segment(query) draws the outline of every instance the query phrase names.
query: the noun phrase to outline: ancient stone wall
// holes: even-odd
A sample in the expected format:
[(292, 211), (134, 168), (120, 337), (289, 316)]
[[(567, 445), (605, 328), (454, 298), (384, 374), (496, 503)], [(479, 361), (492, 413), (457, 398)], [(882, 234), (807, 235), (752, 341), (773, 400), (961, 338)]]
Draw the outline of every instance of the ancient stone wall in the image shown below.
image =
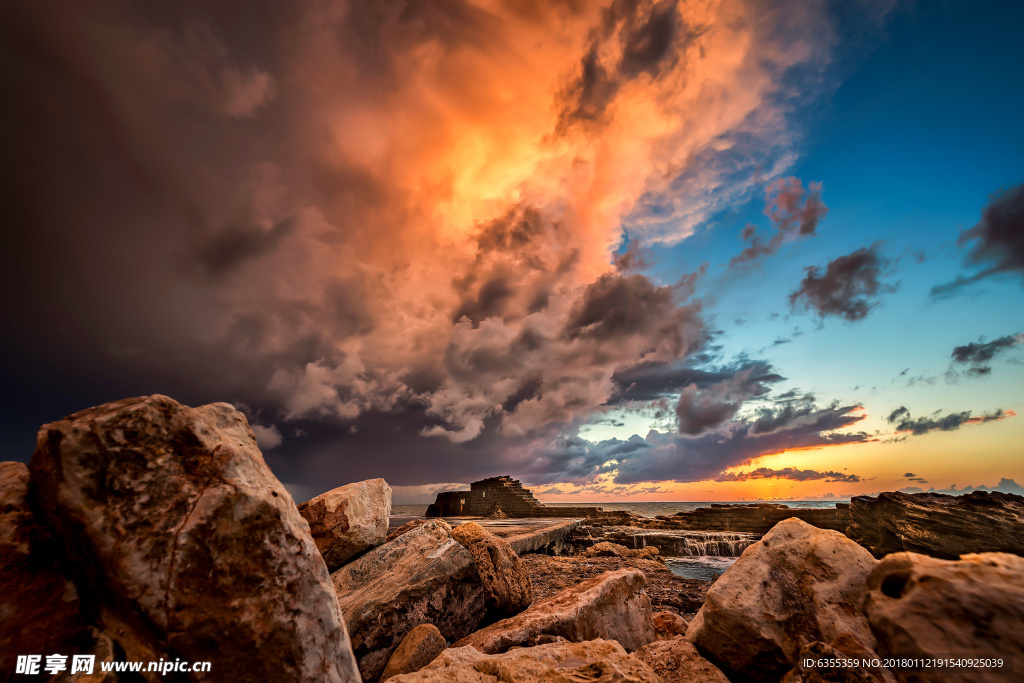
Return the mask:
[(499, 507), (504, 515), (513, 518), (540, 517), (590, 517), (602, 513), (599, 507), (547, 507), (540, 503), (519, 481), (507, 476), (499, 476), (472, 483), (469, 491), (460, 491), (439, 493), (434, 504), (428, 507), (426, 517), (452, 517), (463, 516), (488, 517), (495, 514)]

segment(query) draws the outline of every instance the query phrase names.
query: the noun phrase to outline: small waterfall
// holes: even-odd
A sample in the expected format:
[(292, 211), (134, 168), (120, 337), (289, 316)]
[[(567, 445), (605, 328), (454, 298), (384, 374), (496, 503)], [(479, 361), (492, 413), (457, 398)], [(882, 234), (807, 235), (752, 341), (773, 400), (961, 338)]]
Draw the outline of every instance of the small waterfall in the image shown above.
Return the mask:
[(701, 556), (724, 557), (737, 557), (748, 547), (759, 539), (759, 535), (747, 533), (731, 532), (669, 531), (646, 531), (633, 528), (610, 529), (599, 539), (620, 544), (633, 549), (638, 549), (650, 546), (658, 548), (660, 554), (664, 557), (692, 557)]

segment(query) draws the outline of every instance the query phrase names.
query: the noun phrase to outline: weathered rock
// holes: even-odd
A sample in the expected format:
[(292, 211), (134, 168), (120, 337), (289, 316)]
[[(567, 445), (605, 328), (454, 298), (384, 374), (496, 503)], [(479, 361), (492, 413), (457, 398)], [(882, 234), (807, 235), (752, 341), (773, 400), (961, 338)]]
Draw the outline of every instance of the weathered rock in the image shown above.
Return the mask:
[(704, 605), (688, 626), (687, 636), (707, 658), (720, 667), (731, 678), (760, 681), (776, 681), (792, 667), (802, 645), (814, 641), (830, 642), (845, 634), (853, 637), (870, 649), (875, 645), (867, 621), (859, 609), (864, 593), (864, 580), (876, 563), (867, 551), (836, 531), (818, 529), (794, 517), (779, 523), (760, 541), (749, 548), (710, 588)]
[(653, 614), (653, 621), (656, 635), (659, 640), (666, 640), (671, 639), (679, 635), (685, 635), (689, 622), (684, 618), (672, 612), (662, 611)]
[(425, 519), (414, 519), (392, 530), (390, 530), (384, 542), (389, 543), (404, 534), (422, 525), (429, 523), (429, 520)]
[(220, 680), (226, 671), (249, 680), (304, 681), (358, 681), (358, 674), (326, 567), (290, 495), (265, 465), (245, 417), (226, 403), (213, 404), (193, 409), (160, 395), (114, 402), (86, 410), (41, 428), (30, 467), (42, 514), (67, 548), (79, 593), (90, 599), (90, 612), (125, 651), (129, 660), (156, 660), (171, 652), (185, 660), (213, 662), (209, 676), (194, 674), (196, 680)]
[(505, 653), (486, 655), (471, 647), (453, 647), (444, 652), (428, 666), (415, 673), (408, 674), (391, 679), (391, 683), (503, 683), (513, 681), (520, 683), (661, 683), (661, 679), (648, 665), (626, 652), (618, 642), (605, 640), (593, 640), (580, 643), (555, 643), (515, 649)]
[(850, 507), (850, 521), (846, 531), (847, 536), (864, 546), (878, 559), (892, 553), (907, 551), (954, 560), (964, 554), (987, 552), (1008, 552), (1024, 556), (1024, 497), (1008, 493), (976, 491), (966, 495), (954, 496), (932, 493), (909, 494), (897, 492), (884, 492), (877, 497), (859, 496), (852, 499)]
[(884, 558), (868, 576), (864, 609), (878, 643), (876, 650), (884, 656), (915, 657), (988, 657), (996, 655), (1010, 656), (1016, 668), (991, 669), (931, 668), (918, 671), (896, 670), (898, 680), (929, 682), (987, 682), (1024, 680), (1024, 558), (1006, 553), (967, 554), (958, 561), (943, 560), (912, 553), (897, 553)]
[(472, 634), (455, 643), (453, 647), (472, 646), (487, 654), (503, 653), (513, 647), (528, 645), (529, 639), (541, 634), (562, 636), (570, 641), (578, 642), (600, 638), (616, 640), (628, 650), (632, 651), (654, 640), (655, 636), (650, 601), (643, 589), (646, 582), (642, 572), (630, 569), (606, 573), (582, 582), (534, 605), (518, 615), (498, 622)]
[(456, 526), (452, 532), (453, 537), (470, 552), (475, 563), (484, 591), (488, 612), (495, 617), (502, 618), (520, 613), (533, 603), (533, 595), (530, 577), (518, 556), (506, 541), (488, 532), (475, 522)]
[(433, 623), (448, 642), (458, 640), (475, 630), (485, 615), (484, 592), (471, 554), (452, 538), (450, 526), (442, 520), (432, 520), (374, 549), (336, 571), (332, 578), (364, 681), (375, 681), (383, 671), (391, 653), (414, 627), (426, 623)]
[(683, 636), (677, 636), (671, 639), (657, 641), (644, 646), (634, 653), (636, 657), (650, 666), (662, 679), (665, 683), (729, 683), (728, 678), (712, 663), (700, 655), (696, 648)]
[(1, 462), (0, 467), (0, 672), (10, 673), (14, 671), (14, 655), (50, 652), (78, 652), (89, 639), (90, 628), (80, 614), (78, 593), (61, 566), (61, 545), (31, 508), (29, 501), (29, 470), (23, 463)]
[(324, 558), (329, 571), (334, 571), (351, 558), (368, 549), (381, 544), (388, 536), (388, 524), (391, 507), (391, 487), (382, 479), (378, 478), (354, 483), (333, 489), (299, 505), (299, 512), (309, 524), (313, 539)]
[(655, 558), (660, 555), (657, 547), (647, 547), (636, 549), (630, 549), (620, 544), (604, 541), (602, 541), (590, 547), (583, 552), (583, 556), (588, 558), (599, 557), (650, 557)]
[[(859, 643), (848, 637), (841, 637), (832, 645), (817, 641), (804, 645), (797, 657), (796, 667), (792, 669), (782, 678), (781, 683), (895, 683), (896, 679), (890, 671), (881, 665), (881, 660), (876, 652), (866, 649)], [(835, 662), (842, 660), (849, 662), (857, 661), (858, 665), (835, 666)], [(878, 661), (879, 666), (872, 666), (864, 663)], [(819, 667), (818, 662), (824, 662)]]
[(442, 652), (446, 649), (447, 644), (445, 639), (434, 624), (421, 624), (410, 631), (391, 655), (380, 678), (383, 682), (394, 676), (417, 671), (431, 662)]

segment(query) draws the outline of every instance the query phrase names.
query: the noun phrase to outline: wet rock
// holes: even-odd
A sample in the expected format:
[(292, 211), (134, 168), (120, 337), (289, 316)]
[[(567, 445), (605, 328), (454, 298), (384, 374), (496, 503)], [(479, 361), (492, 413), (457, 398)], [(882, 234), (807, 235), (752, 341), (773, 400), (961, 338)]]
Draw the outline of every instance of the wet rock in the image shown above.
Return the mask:
[(878, 559), (892, 553), (907, 551), (954, 560), (964, 554), (987, 552), (1008, 552), (1024, 556), (1024, 497), (1008, 493), (976, 491), (966, 495), (954, 496), (932, 493), (909, 494), (897, 492), (880, 493), (878, 497), (860, 496), (853, 498), (850, 505), (850, 521), (846, 531), (847, 536), (864, 546)]
[(381, 676), (381, 681), (385, 681), (394, 676), (417, 671), (433, 661), (447, 646), (446, 640), (434, 624), (421, 624), (410, 631), (391, 655)]
[(453, 647), (472, 646), (489, 655), (527, 645), (531, 638), (543, 634), (562, 636), (570, 641), (579, 642), (600, 638), (616, 640), (628, 650), (632, 651), (654, 640), (655, 636), (650, 601), (643, 589), (646, 582), (641, 571), (626, 569), (606, 573), (582, 582), (532, 606), (518, 615), (498, 622), (472, 634), (455, 643)]
[(653, 614), (653, 621), (656, 635), (659, 640), (664, 640), (671, 639), (679, 635), (685, 635), (689, 622), (684, 618), (672, 612), (662, 611)]
[(869, 575), (864, 609), (878, 643), (879, 654), (906, 657), (985, 657), (1000, 655), (1012, 657), (1017, 668), (978, 670), (952, 668), (895, 671), (898, 679), (928, 682), (973, 682), (1018, 681), (1024, 679), (1024, 558), (1006, 553), (967, 554), (957, 561), (947, 561), (913, 553), (897, 553), (884, 558)]
[(430, 521), (369, 552), (334, 572), (332, 578), (364, 681), (375, 681), (383, 671), (390, 655), (412, 629), (424, 623), (434, 624), (446, 640), (454, 641), (467, 635), (477, 628), (485, 614), (484, 592), (471, 554), (452, 537), (450, 527), (442, 519)]
[[(895, 683), (896, 679), (890, 671), (881, 665), (880, 658), (876, 652), (866, 649), (859, 643), (848, 637), (841, 637), (832, 645), (817, 640), (804, 646), (797, 657), (796, 667), (788, 672), (782, 679), (781, 683)], [(833, 664), (842, 660), (850, 662), (856, 660), (860, 664), (838, 667)], [(878, 661), (879, 667), (863, 663)]]
[(483, 654), (472, 647), (453, 647), (444, 652), (428, 666), (415, 673), (408, 674), (391, 679), (391, 683), (493, 683), (514, 681), (518, 683), (568, 683), (577, 681), (591, 683), (661, 683), (662, 679), (646, 664), (625, 651), (618, 642), (598, 639), (580, 643), (554, 643), (525, 648), (517, 648), (505, 653), (491, 655)]
[(488, 612), (495, 617), (502, 618), (520, 613), (533, 603), (533, 595), (530, 577), (518, 556), (506, 541), (488, 532), (477, 523), (469, 523), (456, 526), (452, 532), (453, 537), (470, 552), (476, 566), (484, 592)]
[(8, 673), (14, 670), (13, 655), (49, 652), (78, 652), (89, 640), (90, 627), (80, 614), (78, 593), (61, 566), (62, 547), (32, 509), (29, 502), (30, 488), (28, 468), (23, 463), (1, 462), (0, 467), (0, 587), (0, 653), (5, 653), (0, 663)]
[(213, 404), (194, 409), (158, 395), (119, 401), (92, 408), (40, 428), (30, 470), (43, 516), (64, 542), (80, 595), (89, 600), (89, 612), (132, 660), (157, 660), (171, 652), (185, 660), (213, 662), (211, 680), (226, 670), (250, 680), (303, 681), (358, 681), (358, 673), (325, 564), (289, 494), (266, 466), (244, 416), (226, 403)]
[(636, 651), (635, 656), (650, 666), (662, 679), (665, 683), (689, 683), (698, 681), (702, 683), (730, 683), (722, 671), (709, 661), (700, 655), (696, 648), (682, 635), (670, 639), (653, 642)]
[(800, 648), (809, 641), (831, 642), (842, 635), (849, 635), (869, 649), (873, 648), (874, 640), (865, 617), (860, 611), (865, 579), (876, 563), (869, 553), (839, 532), (819, 529), (794, 518), (779, 523), (760, 541), (749, 548), (710, 588), (704, 605), (688, 626), (687, 636), (707, 658), (720, 667), (728, 676), (757, 681), (777, 681), (795, 664)]
[(379, 478), (354, 483), (333, 489), (299, 505), (297, 510), (309, 524), (312, 537), (323, 557), (329, 571), (334, 571), (351, 558), (366, 550), (382, 543), (388, 535), (388, 523), (391, 507), (391, 488), (384, 480)]

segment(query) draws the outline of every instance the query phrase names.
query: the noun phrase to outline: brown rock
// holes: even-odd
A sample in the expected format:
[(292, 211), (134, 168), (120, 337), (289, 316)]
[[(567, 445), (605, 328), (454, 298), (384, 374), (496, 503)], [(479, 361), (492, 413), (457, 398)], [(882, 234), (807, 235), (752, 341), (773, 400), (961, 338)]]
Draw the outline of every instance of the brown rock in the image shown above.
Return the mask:
[(506, 541), (488, 532), (477, 523), (467, 523), (455, 527), (452, 532), (453, 537), (469, 551), (473, 558), (482, 584), (489, 613), (498, 618), (502, 618), (520, 613), (533, 603), (533, 595), (530, 577), (518, 556)]
[(689, 622), (684, 618), (672, 612), (662, 611), (653, 614), (653, 621), (656, 635), (659, 640), (664, 640), (671, 639), (679, 635), (685, 635)]
[(435, 626), (431, 624), (421, 624), (409, 632), (392, 654), (379, 680), (385, 681), (394, 676), (417, 671), (433, 661), (447, 646), (446, 640)]
[(630, 569), (606, 573), (585, 581), (543, 601), (538, 602), (519, 615), (500, 621), (470, 635), (455, 643), (453, 647), (472, 646), (487, 654), (503, 653), (513, 647), (527, 645), (531, 638), (541, 634), (558, 635), (574, 643), (599, 638), (616, 640), (628, 650), (632, 651), (654, 640), (655, 636), (649, 597), (642, 590), (646, 582), (642, 572)]
[[(818, 641), (810, 643), (801, 648), (795, 667), (784, 676), (780, 683), (895, 683), (896, 679), (890, 671), (881, 665), (879, 655), (873, 651), (865, 649), (861, 644), (848, 637), (839, 639), (831, 645)], [(842, 660), (849, 662), (856, 661), (860, 664), (838, 667), (833, 664)], [(863, 662), (879, 661), (879, 666), (872, 666)], [(820, 666), (816, 663), (824, 660), (825, 664)]]
[(696, 648), (682, 636), (677, 636), (671, 639), (657, 641), (644, 646), (635, 652), (635, 656), (650, 666), (662, 679), (665, 683), (689, 683), (693, 682), (708, 683), (730, 683), (727, 677), (712, 663), (700, 655)]
[(620, 544), (604, 541), (602, 541), (590, 547), (583, 552), (583, 556), (588, 558), (601, 557), (654, 557), (659, 556), (659, 550), (655, 547), (647, 547), (636, 549), (631, 549)]
[(390, 530), (384, 542), (389, 543), (404, 534), (412, 530), (429, 522), (427, 519), (415, 519), (400, 526), (392, 530)]
[(994, 669), (932, 668), (917, 671), (902, 669), (894, 671), (898, 680), (921, 682), (971, 682), (982, 683), (1024, 680), (1024, 557), (1002, 553), (967, 554), (958, 561), (941, 560), (913, 553), (897, 553), (884, 558), (868, 576), (865, 612), (878, 642), (877, 651), (884, 656), (915, 657), (987, 657), (998, 655), (1013, 659), (1013, 668)]
[(354, 483), (339, 487), (318, 496), (298, 506), (299, 512), (309, 524), (313, 539), (324, 558), (329, 571), (334, 571), (351, 558), (382, 543), (388, 535), (388, 524), (391, 507), (391, 487), (382, 479), (378, 478)]
[(704, 605), (688, 626), (687, 636), (704, 656), (720, 667), (728, 676), (759, 681), (777, 681), (795, 664), (800, 648), (808, 641), (830, 642), (842, 635), (850, 635), (870, 649), (874, 643), (867, 621), (859, 609), (863, 595), (865, 578), (876, 563), (869, 553), (839, 532), (818, 529), (794, 517), (779, 523), (757, 543), (750, 547), (710, 588)]
[(29, 470), (23, 463), (1, 462), (0, 467), (0, 586), (0, 671), (9, 674), (14, 671), (16, 655), (61, 652), (79, 652), (89, 640), (90, 627), (80, 615), (78, 594), (74, 585), (61, 567), (62, 547), (29, 505)]
[(932, 493), (909, 494), (897, 492), (880, 493), (878, 497), (860, 496), (852, 498), (850, 506), (850, 521), (846, 531), (847, 536), (864, 546), (878, 559), (892, 553), (907, 551), (954, 560), (964, 554), (988, 552), (1008, 552), (1024, 556), (1024, 497), (1008, 493), (976, 491), (966, 495), (954, 496)]
[(105, 630), (123, 647), (129, 660), (156, 660), (170, 653), (187, 660), (213, 662), (210, 675), (194, 674), (195, 680), (220, 680), (226, 671), (249, 680), (304, 681), (358, 681), (358, 673), (326, 568), (290, 495), (265, 465), (245, 417), (226, 403), (192, 409), (160, 395), (108, 403), (41, 427), (30, 468), (43, 515), (67, 547), (79, 592), (95, 603), (93, 611)]
[(477, 628), (485, 614), (484, 592), (471, 554), (451, 537), (451, 528), (442, 519), (430, 521), (373, 550), (344, 566), (332, 575), (338, 601), (351, 635), (352, 643), (364, 681), (375, 681), (381, 674), (392, 652), (412, 629), (424, 623), (433, 623), (447, 641), (454, 641), (467, 635)]
[(505, 653), (486, 655), (471, 647), (454, 647), (445, 651), (429, 665), (419, 671), (391, 679), (391, 683), (560, 683), (661, 683), (661, 679), (647, 664), (626, 653), (619, 643), (606, 640), (593, 640), (580, 643), (554, 643), (525, 648), (517, 648)]

